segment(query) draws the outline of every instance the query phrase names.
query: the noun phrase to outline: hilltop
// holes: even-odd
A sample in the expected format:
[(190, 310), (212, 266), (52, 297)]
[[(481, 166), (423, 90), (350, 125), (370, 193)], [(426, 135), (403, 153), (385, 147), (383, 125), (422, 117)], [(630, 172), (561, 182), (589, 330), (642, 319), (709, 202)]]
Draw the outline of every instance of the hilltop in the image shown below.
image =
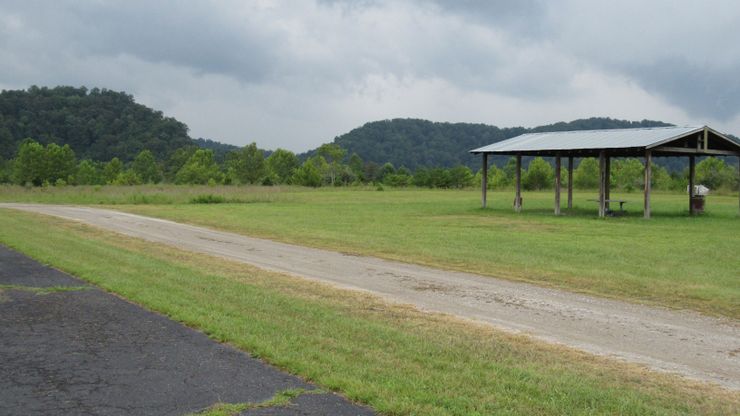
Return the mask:
[(517, 127), (503, 128), (485, 124), (434, 122), (420, 119), (395, 119), (370, 122), (334, 139), (334, 143), (347, 150), (348, 156), (356, 152), (363, 160), (380, 164), (389, 162), (398, 167), (403, 166), (412, 170), (422, 166), (436, 166), (449, 167), (462, 164), (477, 170), (480, 160), (467, 152), (471, 149), (511, 138), (529, 132), (648, 127), (671, 126), (671, 124), (653, 120), (631, 121), (606, 118), (589, 118), (540, 126), (532, 128)]
[(179, 148), (193, 144), (185, 124), (160, 112), (135, 102), (132, 95), (105, 89), (62, 86), (52, 88), (32, 86), (26, 90), (5, 90), (0, 93), (0, 159), (13, 157), (20, 142), (29, 137), (43, 144), (54, 143), (60, 145), (69, 144), (79, 158), (106, 161), (116, 157), (124, 161), (131, 161), (142, 149), (148, 149), (161, 161)]

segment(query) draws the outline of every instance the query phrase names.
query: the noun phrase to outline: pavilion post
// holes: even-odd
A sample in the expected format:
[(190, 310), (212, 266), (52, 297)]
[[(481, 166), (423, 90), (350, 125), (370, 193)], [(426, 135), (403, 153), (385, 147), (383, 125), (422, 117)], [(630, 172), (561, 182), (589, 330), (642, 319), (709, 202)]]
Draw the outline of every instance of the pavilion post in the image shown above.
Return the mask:
[(522, 159), (521, 154), (517, 154), (516, 157), (516, 185), (515, 183), (516, 188), (514, 206), (516, 213), (521, 212), (522, 207), (521, 192), (521, 163)]
[(487, 189), (488, 183), (487, 185), (488, 167), (488, 153), (481, 153), (482, 157), (482, 172), (481, 183), (482, 189), (481, 187), (482, 197), (481, 195), (482, 201), (482, 208), (487, 208)]
[(605, 192), (604, 190), (605, 196), (605, 208), (606, 212), (609, 212), (610, 206), (610, 198), (611, 176), (611, 158), (607, 153), (605, 160)]
[(572, 209), (573, 205), (573, 164), (574, 160), (573, 156), (568, 156), (568, 186), (567, 193), (568, 191), (567, 201), (568, 199), (567, 205), (568, 209)]
[(606, 166), (606, 161), (605, 152), (603, 149), (599, 154), (599, 217), (601, 218), (605, 217), (606, 211), (605, 202)]
[(555, 203), (554, 214), (559, 216), (561, 212), (560, 205), (561, 183), (561, 156), (557, 155), (555, 159)]
[(690, 215), (694, 215), (695, 213), (693, 202), (695, 181), (695, 156), (691, 155), (689, 158), (689, 182), (688, 186), (689, 204), (689, 211)]
[(740, 156), (739, 154), (737, 158), (738, 160), (738, 184), (739, 202), (739, 214), (740, 212)]
[(645, 174), (644, 182), (644, 218), (649, 219), (651, 216), (651, 203), (650, 199), (651, 195), (652, 166), (652, 154), (651, 150), (646, 150), (645, 155), (645, 163), (644, 176)]

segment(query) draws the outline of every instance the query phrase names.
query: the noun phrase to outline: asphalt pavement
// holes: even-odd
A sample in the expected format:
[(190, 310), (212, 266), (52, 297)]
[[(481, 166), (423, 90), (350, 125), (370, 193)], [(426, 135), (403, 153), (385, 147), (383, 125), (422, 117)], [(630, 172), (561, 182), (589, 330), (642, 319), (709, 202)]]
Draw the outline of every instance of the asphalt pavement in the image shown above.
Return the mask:
[(242, 412), (247, 415), (370, 415), (374, 412), (332, 393), (317, 393), (314, 385), (281, 371), (230, 346), (213, 341), (204, 334), (99, 289), (69, 275), (43, 265), (0, 244), (0, 415), (182, 415), (203, 410), (216, 403), (261, 403), (288, 389), (302, 389), (308, 392), (295, 398), (286, 406), (254, 409)]

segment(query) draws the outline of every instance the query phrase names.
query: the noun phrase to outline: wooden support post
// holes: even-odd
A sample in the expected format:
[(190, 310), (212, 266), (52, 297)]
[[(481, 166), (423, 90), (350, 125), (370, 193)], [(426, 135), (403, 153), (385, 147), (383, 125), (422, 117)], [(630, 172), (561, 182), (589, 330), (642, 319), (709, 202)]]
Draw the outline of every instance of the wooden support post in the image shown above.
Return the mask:
[(482, 153), (482, 175), (481, 179), (482, 191), (482, 208), (487, 208), (487, 189), (488, 183), (487, 185), (488, 165), (488, 153)]
[(692, 201), (694, 196), (695, 176), (695, 156), (691, 155), (689, 158), (689, 181), (688, 188), (689, 202), (689, 212), (691, 216), (695, 214), (693, 203)]
[(651, 193), (652, 167), (652, 155), (651, 150), (646, 150), (645, 157), (645, 168), (644, 172), (645, 176), (644, 181), (644, 218), (649, 219), (651, 216), (651, 203), (650, 199)]
[(568, 156), (568, 190), (567, 188), (568, 195), (567, 199), (568, 199), (567, 205), (568, 209), (572, 209), (573, 205), (573, 166), (574, 160), (573, 156)]
[(516, 154), (516, 191), (515, 196), (514, 207), (516, 212), (521, 212), (522, 207), (521, 194), (521, 160), (522, 158), (520, 154)]
[(738, 176), (739, 174), (738, 183), (739, 203), (739, 214), (740, 212), (740, 156), (738, 156)]
[(610, 201), (610, 189), (611, 185), (610, 166), (611, 165), (610, 161), (611, 157), (608, 155), (606, 155), (605, 164), (605, 208), (606, 212), (609, 212), (610, 206), (609, 199)]
[(561, 158), (558, 154), (555, 159), (555, 207), (554, 211), (555, 215), (560, 215), (560, 205), (561, 183)]
[(709, 134), (708, 128), (705, 125), (704, 129), (703, 134), (704, 132), (703, 148), (705, 151), (708, 150)]
[(606, 162), (605, 151), (601, 150), (599, 156), (599, 217), (604, 218), (606, 213), (605, 200), (605, 182)]

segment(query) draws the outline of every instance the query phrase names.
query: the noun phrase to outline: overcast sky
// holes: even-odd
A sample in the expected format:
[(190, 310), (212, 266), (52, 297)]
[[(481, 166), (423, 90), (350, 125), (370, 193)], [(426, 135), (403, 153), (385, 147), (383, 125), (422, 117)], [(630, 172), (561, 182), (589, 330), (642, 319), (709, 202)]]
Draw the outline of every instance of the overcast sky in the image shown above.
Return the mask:
[(708, 124), (737, 136), (740, 132), (740, 3), (736, 1), (595, 1), (355, 0), (217, 1), (65, 1), (1, 0), (0, 5), (0, 89), (63, 85), (98, 87), (131, 93), (136, 100), (187, 123), (193, 135), (241, 145), (256, 141), (261, 148), (305, 151), (372, 120), (407, 117), (492, 124), (500, 126), (532, 126), (593, 116), (605, 116), (628, 119), (657, 119), (678, 124)]

